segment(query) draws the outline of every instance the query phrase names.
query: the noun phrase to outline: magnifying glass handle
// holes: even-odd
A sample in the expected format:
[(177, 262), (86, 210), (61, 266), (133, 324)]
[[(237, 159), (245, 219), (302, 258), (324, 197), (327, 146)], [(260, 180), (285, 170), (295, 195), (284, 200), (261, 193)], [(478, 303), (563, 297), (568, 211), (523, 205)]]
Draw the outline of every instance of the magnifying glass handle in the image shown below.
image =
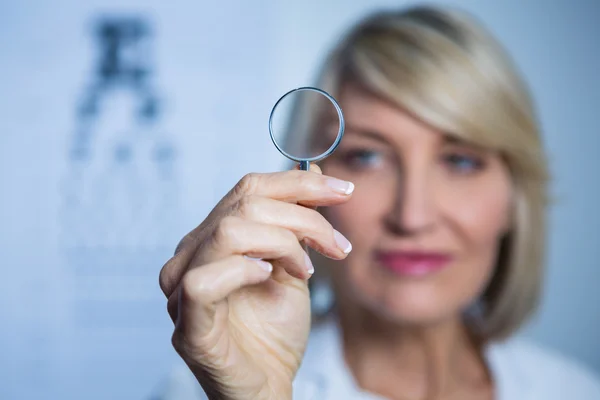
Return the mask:
[(309, 171), (310, 167), (310, 162), (308, 161), (300, 161), (300, 164), (299, 169), (305, 171)]

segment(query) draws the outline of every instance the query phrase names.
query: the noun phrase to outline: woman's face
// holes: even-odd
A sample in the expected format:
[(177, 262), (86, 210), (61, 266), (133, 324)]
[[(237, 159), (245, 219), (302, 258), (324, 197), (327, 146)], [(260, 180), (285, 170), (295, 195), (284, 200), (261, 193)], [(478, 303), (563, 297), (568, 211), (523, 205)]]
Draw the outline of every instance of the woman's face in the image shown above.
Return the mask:
[(353, 250), (342, 266), (332, 267), (333, 283), (344, 301), (366, 308), (385, 318), (406, 324), (421, 325), (435, 323), (459, 315), (483, 290), (492, 274), (501, 238), (508, 228), (511, 198), (511, 183), (508, 170), (498, 155), (471, 145), (436, 130), (390, 104), (352, 87), (346, 87), (340, 98), (347, 124), (345, 135), (338, 149), (322, 166), (325, 174), (351, 181), (355, 184), (354, 197), (346, 204), (323, 210), (327, 219), (353, 243)]

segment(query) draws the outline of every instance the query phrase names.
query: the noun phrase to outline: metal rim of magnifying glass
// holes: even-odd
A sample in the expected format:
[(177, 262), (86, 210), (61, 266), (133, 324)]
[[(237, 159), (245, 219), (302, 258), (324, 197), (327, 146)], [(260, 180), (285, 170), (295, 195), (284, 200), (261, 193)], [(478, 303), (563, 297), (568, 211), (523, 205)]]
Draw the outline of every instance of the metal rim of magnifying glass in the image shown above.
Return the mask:
[[(312, 162), (319, 161), (327, 157), (333, 153), (341, 141), (345, 130), (345, 122), (342, 110), (337, 101), (328, 93), (320, 89), (312, 87), (300, 87), (289, 91), (279, 98), (279, 99), (272, 108), (269, 119), (269, 131), (271, 140), (280, 153), (289, 159), (301, 163), (301, 169), (308, 169), (309, 164)], [(281, 148), (275, 139), (272, 126), (274, 113), (277, 107), (282, 100), (289, 95), (298, 91), (314, 91), (326, 97), (334, 106), (337, 112), (339, 120), (339, 127), (336, 139), (332, 145), (323, 153), (314, 157), (307, 158), (301, 157), (296, 157), (288, 153)]]

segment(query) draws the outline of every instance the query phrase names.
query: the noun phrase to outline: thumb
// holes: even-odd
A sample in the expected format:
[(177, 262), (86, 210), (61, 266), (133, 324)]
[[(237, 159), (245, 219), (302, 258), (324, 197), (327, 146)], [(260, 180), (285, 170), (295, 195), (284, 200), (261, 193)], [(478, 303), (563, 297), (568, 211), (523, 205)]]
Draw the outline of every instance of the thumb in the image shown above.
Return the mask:
[[(312, 163), (310, 165), (309, 171), (317, 173), (322, 175), (322, 171), (320, 167), (316, 164)], [(299, 170), (300, 169), (300, 165), (298, 163), (294, 168), (295, 170)]]

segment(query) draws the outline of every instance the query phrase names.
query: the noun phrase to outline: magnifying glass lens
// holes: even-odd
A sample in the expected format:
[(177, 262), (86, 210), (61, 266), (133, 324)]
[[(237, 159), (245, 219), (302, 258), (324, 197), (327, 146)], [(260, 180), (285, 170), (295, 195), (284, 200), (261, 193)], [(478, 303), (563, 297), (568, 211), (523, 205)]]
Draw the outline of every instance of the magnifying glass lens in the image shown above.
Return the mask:
[(287, 157), (295, 161), (308, 162), (316, 161), (329, 155), (336, 147), (343, 134), (343, 118), (341, 110), (333, 98), (323, 91), (313, 88), (300, 88), (291, 91), (281, 97), (272, 110), (270, 122), (270, 131), (272, 140), (279, 150)]

